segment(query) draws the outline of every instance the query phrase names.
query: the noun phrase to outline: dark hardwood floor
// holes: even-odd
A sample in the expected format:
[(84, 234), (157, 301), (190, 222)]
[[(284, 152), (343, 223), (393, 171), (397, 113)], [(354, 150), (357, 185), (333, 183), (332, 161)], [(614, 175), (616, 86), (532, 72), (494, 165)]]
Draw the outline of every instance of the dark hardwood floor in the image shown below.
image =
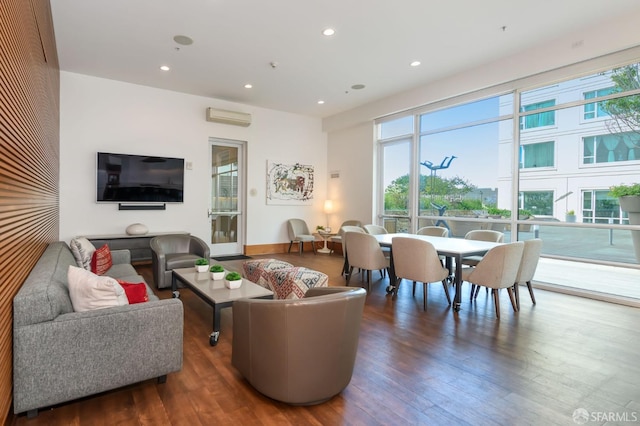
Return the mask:
[[(23, 415), (14, 419), (17, 425), (210, 425), (214, 424), (247, 425), (462, 425), (574, 425), (573, 412), (582, 408), (588, 411), (588, 424), (628, 424), (624, 420), (640, 421), (640, 309), (536, 290), (537, 306), (531, 304), (526, 288), (521, 291), (521, 311), (514, 314), (505, 291), (501, 296), (502, 319), (496, 320), (491, 299), (483, 290), (474, 304), (469, 303), (469, 287), (465, 284), (462, 311), (455, 314), (447, 304), (441, 284), (429, 286), (427, 312), (422, 310), (422, 286), (417, 286), (415, 299), (411, 294), (411, 283), (404, 281), (395, 302), (384, 292), (388, 282), (374, 272), (371, 290), (367, 298), (360, 337), (358, 356), (352, 381), (343, 393), (324, 404), (306, 407), (289, 406), (264, 397), (247, 384), (231, 365), (231, 309), (223, 310), (221, 342), (215, 347), (210, 347), (208, 337), (212, 327), (212, 309), (184, 288), (181, 292), (185, 313), (184, 344), (184, 365), (182, 371), (169, 375), (165, 385), (152, 380), (40, 411), (38, 418), (28, 419)], [(339, 255), (304, 254), (257, 256), (277, 258), (326, 272), (330, 278), (330, 285), (345, 285), (340, 273), (343, 258)], [(151, 283), (151, 266), (138, 266), (139, 272)], [(228, 261), (226, 265), (239, 269), (243, 261)], [(157, 292), (164, 298), (172, 297), (169, 289)], [(350, 284), (364, 285), (356, 275)]]

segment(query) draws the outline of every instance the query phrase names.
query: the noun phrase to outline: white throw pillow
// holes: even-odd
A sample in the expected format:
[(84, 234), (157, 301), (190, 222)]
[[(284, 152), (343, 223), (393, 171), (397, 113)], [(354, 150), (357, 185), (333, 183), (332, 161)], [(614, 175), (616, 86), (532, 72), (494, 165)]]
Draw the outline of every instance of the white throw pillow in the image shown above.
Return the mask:
[(88, 239), (83, 237), (79, 237), (71, 240), (70, 243), (70, 248), (73, 254), (75, 259), (78, 266), (83, 268), (87, 270), (91, 270), (91, 260), (94, 253), (96, 249), (93, 245)]
[(68, 282), (69, 292), (74, 311), (80, 312), (117, 306), (126, 305), (129, 303), (125, 292), (122, 286), (118, 283), (116, 279), (106, 276), (99, 276), (82, 268), (69, 265), (68, 272)]

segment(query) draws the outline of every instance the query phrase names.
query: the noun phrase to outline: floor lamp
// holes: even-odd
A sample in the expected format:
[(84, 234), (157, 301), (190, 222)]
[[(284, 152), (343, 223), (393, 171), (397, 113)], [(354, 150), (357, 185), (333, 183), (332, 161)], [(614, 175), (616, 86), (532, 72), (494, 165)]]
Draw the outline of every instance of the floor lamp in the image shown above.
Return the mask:
[(325, 229), (328, 233), (329, 232), (331, 231), (330, 222), (330, 215), (333, 211), (333, 204), (332, 200), (325, 200), (324, 205), (324, 211), (327, 216), (327, 220)]
[(332, 200), (325, 200), (323, 208), (324, 211), (327, 216), (327, 224), (324, 230), (317, 233), (322, 237), (324, 243), (322, 248), (317, 251), (320, 253), (331, 253), (332, 250), (328, 248), (327, 244), (327, 240), (331, 237), (331, 230), (329, 216), (331, 212), (332, 214), (333, 209), (333, 205)]

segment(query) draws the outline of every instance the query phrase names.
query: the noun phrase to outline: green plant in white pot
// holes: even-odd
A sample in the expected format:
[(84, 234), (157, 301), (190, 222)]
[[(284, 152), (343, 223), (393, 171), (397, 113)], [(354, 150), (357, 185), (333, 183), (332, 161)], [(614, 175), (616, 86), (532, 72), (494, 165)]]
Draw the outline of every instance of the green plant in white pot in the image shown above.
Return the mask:
[(569, 223), (572, 223), (576, 221), (576, 217), (575, 212), (574, 210), (570, 210), (566, 212), (565, 217), (565, 221)]
[[(610, 195), (618, 198), (621, 209), (628, 214), (629, 224), (634, 225), (640, 225), (640, 183), (635, 183), (633, 184), (623, 184), (610, 187)], [(631, 231), (635, 254), (637, 260), (640, 264), (640, 231)]]
[(242, 283), (242, 277), (239, 273), (235, 272), (229, 272), (225, 277), (225, 286), (230, 289), (236, 289), (240, 287)]
[(208, 271), (209, 267), (209, 260), (208, 260), (204, 258), (200, 258), (196, 260), (195, 261), (195, 265), (197, 272), (204, 272)]
[(213, 280), (220, 280), (224, 278), (225, 272), (223, 266), (218, 264), (213, 264), (210, 268), (211, 275)]

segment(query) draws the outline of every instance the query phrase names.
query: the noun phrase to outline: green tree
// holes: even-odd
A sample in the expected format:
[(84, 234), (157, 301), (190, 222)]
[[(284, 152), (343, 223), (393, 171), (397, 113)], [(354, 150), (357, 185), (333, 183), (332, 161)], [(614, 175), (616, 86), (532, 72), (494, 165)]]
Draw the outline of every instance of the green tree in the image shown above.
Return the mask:
[(409, 178), (408, 174), (398, 178), (391, 182), (385, 190), (385, 211), (394, 210), (407, 212), (408, 208)]
[(422, 192), (427, 195), (460, 196), (466, 194), (477, 188), (472, 184), (467, 180), (457, 176), (450, 178), (443, 178), (435, 176), (428, 176), (422, 175), (421, 178), (425, 178), (424, 186), (421, 185)]
[[(438, 200), (459, 198), (476, 188), (476, 187), (466, 180), (457, 176), (450, 178), (443, 178), (436, 176), (429, 176), (424, 174), (420, 176), (419, 188), (422, 207), (435, 197)], [(409, 191), (409, 175), (404, 175), (391, 182), (385, 190), (385, 210), (396, 210), (407, 211), (408, 207)]]
[[(608, 129), (613, 134), (631, 131), (640, 134), (640, 95), (632, 95), (608, 100), (603, 103), (602, 108), (610, 115), (611, 119), (607, 124)], [(612, 71), (611, 79), (615, 85), (612, 93), (622, 93), (638, 89), (640, 89), (640, 74), (639, 63), (617, 68)], [(636, 139), (635, 144), (639, 144)]]

